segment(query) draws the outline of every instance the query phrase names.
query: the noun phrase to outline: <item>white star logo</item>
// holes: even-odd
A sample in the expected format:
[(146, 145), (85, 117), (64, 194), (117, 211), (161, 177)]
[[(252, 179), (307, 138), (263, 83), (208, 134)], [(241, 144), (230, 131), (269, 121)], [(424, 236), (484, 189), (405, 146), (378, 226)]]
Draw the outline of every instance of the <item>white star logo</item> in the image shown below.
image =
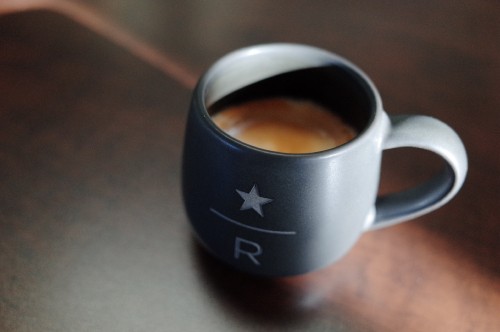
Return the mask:
[(240, 209), (241, 210), (245, 210), (252, 209), (258, 213), (261, 217), (265, 216), (263, 214), (262, 205), (267, 204), (274, 200), (267, 198), (259, 196), (257, 185), (254, 185), (249, 193), (244, 192), (236, 189), (236, 191), (241, 197), (244, 201)]

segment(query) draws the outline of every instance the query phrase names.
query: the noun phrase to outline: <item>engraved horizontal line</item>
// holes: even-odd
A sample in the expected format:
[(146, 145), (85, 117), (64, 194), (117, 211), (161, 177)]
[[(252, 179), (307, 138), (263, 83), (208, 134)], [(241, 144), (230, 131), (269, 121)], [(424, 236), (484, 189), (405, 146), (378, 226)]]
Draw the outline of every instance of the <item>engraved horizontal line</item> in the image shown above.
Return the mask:
[(297, 233), (294, 231), (281, 231), (271, 230), (250, 226), (242, 223), (232, 219), (228, 217), (216, 210), (210, 207), (210, 211), (221, 218), (225, 220), (241, 227), (245, 228), (264, 233), (280, 235), (294, 235)]

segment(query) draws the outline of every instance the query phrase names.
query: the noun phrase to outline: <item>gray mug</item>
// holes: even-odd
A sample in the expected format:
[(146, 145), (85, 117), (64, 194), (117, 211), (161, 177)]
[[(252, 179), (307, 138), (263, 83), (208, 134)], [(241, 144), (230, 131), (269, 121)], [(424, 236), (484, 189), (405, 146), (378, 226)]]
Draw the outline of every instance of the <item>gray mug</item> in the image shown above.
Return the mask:
[[(357, 67), (338, 55), (310, 46), (291, 44), (268, 44), (241, 49), (227, 55), (214, 64), (202, 77), (194, 90), (187, 123), (183, 153), (182, 184), (185, 207), (196, 236), (206, 249), (219, 259), (240, 270), (263, 276), (283, 276), (301, 274), (327, 266), (346, 254), (363, 232), (391, 225), (423, 215), (442, 206), (456, 195), (464, 181), (467, 170), (467, 158), (463, 144), (455, 132), (443, 122), (427, 116), (413, 115), (388, 116), (384, 110), (379, 93), (369, 78)], [(345, 144), (325, 151), (301, 154), (290, 154), (268, 151), (248, 145), (230, 136), (216, 126), (211, 118), (212, 106), (223, 100), (230, 102), (270, 96), (286, 96), (310, 99), (342, 109), (342, 116), (350, 119), (358, 129), (357, 137)], [(412, 189), (377, 197), (383, 149), (410, 147), (433, 151), (445, 160), (442, 170), (429, 180)]]

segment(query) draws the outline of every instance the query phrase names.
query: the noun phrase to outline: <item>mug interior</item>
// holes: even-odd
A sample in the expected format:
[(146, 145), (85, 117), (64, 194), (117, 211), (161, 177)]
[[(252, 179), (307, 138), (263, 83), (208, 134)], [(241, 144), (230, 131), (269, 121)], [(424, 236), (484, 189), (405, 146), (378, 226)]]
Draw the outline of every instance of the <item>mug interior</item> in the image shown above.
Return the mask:
[(375, 89), (367, 77), (357, 68), (341, 58), (325, 51), (304, 46), (295, 46), (285, 45), (276, 52), (276, 46), (263, 46), (253, 48), (254, 52), (246, 50), (231, 54), (215, 65), (207, 74), (202, 84), (202, 101), (206, 111), (211, 116), (228, 107), (254, 100), (279, 97), (312, 101), (339, 115), (348, 123), (356, 129), (358, 137), (369, 127), (375, 116), (378, 106), (378, 99)]

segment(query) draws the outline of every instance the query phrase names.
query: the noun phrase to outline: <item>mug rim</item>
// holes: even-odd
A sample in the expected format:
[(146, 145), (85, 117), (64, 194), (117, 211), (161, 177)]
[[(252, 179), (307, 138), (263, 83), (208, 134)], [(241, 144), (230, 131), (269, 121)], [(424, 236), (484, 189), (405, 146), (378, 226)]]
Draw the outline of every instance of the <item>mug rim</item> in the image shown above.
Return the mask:
[[(199, 107), (195, 107), (196, 112), (200, 112), (205, 123), (213, 133), (223, 137), (225, 141), (230, 142), (232, 146), (262, 154), (291, 158), (318, 157), (327, 157), (342, 154), (350, 150), (370, 137), (376, 126), (374, 124), (382, 117), (383, 110), (382, 101), (378, 90), (370, 78), (355, 64), (343, 57), (335, 53), (316, 47), (303, 44), (285, 43), (269, 43), (245, 47), (228, 53), (217, 61), (203, 74), (195, 88), (193, 101), (197, 103)], [(284, 55), (293, 51), (302, 51), (316, 56), (316, 61), (306, 61), (287, 68), (270, 68), (272, 73), (268, 76), (253, 80), (250, 80), (241, 86), (234, 87), (217, 98), (212, 98), (213, 103), (231, 93), (261, 80), (296, 70), (323, 67), (327, 64), (332, 65), (343, 66), (359, 78), (370, 100), (374, 104), (366, 126), (354, 138), (343, 144), (329, 149), (303, 153), (287, 153), (264, 149), (246, 143), (228, 134), (216, 125), (212, 119), (208, 109), (209, 102), (207, 102), (209, 92), (210, 82), (221, 71), (230, 66), (234, 66), (236, 62), (241, 61), (246, 58), (253, 57), (267, 53), (271, 54), (275, 52)]]

